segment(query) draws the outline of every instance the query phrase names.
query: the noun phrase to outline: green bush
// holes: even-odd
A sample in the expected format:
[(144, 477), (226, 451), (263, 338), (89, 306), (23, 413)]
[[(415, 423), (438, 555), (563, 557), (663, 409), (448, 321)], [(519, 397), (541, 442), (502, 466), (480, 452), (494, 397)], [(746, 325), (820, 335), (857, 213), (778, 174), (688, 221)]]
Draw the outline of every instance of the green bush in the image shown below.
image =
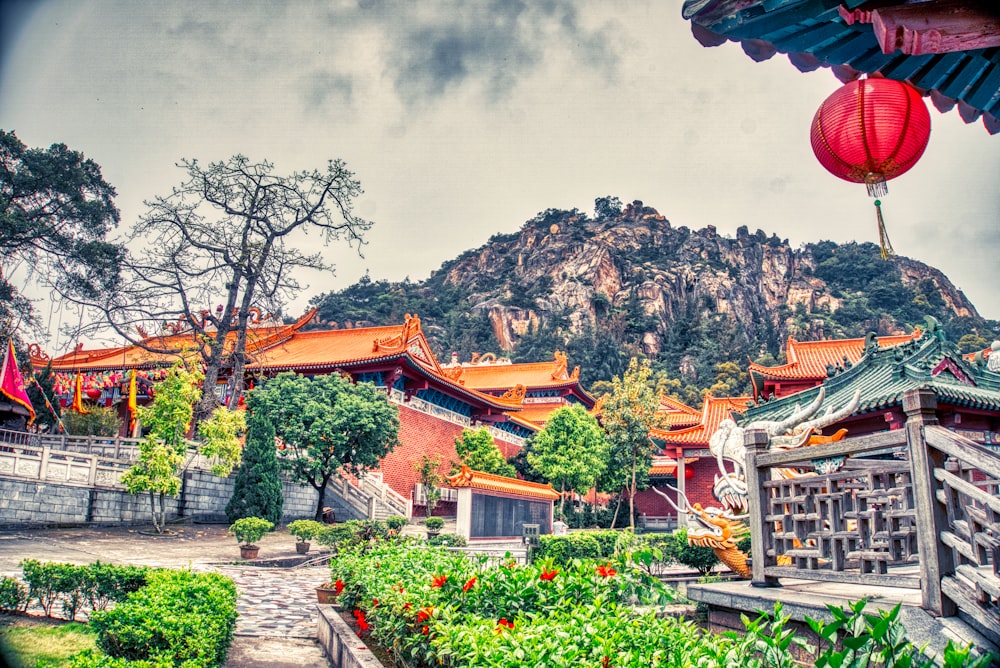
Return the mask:
[(29, 600), (28, 593), (28, 588), (20, 581), (16, 578), (4, 576), (0, 578), (0, 610), (7, 612), (23, 612), (26, 608)]
[[(231, 642), (236, 620), (236, 589), (232, 580), (216, 573), (196, 573), (185, 570), (160, 570), (149, 573), (147, 586), (129, 595), (128, 599), (111, 610), (94, 612), (89, 623), (97, 634), (97, 645), (102, 652), (113, 659), (150, 662), (150, 666), (175, 665), (210, 668), (223, 665)], [(92, 654), (72, 664), (73, 668), (81, 668), (99, 665), (122, 665), (114, 663), (96, 663)]]
[(543, 535), (539, 537), (539, 546), (534, 550), (533, 559), (551, 559), (555, 564), (566, 565), (573, 559), (598, 559), (602, 557), (601, 544), (593, 534), (588, 532), (577, 532), (559, 536), (551, 535)]
[(690, 545), (688, 542), (687, 529), (682, 528), (673, 533), (673, 543), (668, 550), (665, 550), (665, 558), (669, 557), (672, 561), (689, 566), (697, 570), (701, 575), (707, 575), (719, 562), (718, 558), (714, 551), (710, 548)]
[(64, 411), (62, 417), (67, 433), (71, 435), (113, 437), (118, 436), (121, 426), (116, 409), (102, 406), (90, 406), (87, 413), (81, 413), (72, 410)]
[(246, 517), (236, 520), (230, 527), (230, 531), (237, 539), (240, 545), (251, 545), (262, 538), (266, 533), (272, 529), (274, 525), (271, 521), (258, 517)]
[(430, 545), (448, 547), (464, 547), (468, 545), (467, 539), (463, 536), (455, 534), (437, 534), (439, 535), (429, 537), (426, 542)]
[(433, 531), (442, 529), (445, 523), (443, 519), (439, 517), (428, 517), (425, 521), (425, 525), (427, 529)]
[(21, 564), (24, 580), (28, 586), (27, 601), (34, 599), (48, 616), (52, 616), (57, 602), (61, 602), (65, 618), (72, 620), (86, 603), (92, 611), (106, 608), (110, 603), (124, 600), (129, 594), (145, 585), (148, 568), (136, 566), (118, 566), (99, 562), (80, 566), (66, 563), (50, 562), (43, 563), (36, 560), (23, 560)]
[(400, 516), (391, 516), (386, 518), (385, 522), (389, 529), (398, 532), (402, 530), (408, 523), (407, 518)]
[(299, 519), (288, 524), (288, 529), (290, 534), (302, 542), (308, 542), (326, 530), (326, 525), (314, 520), (304, 519)]
[(319, 533), (314, 537), (319, 544), (338, 550), (343, 545), (347, 545), (354, 542), (356, 534), (355, 528), (347, 522), (344, 523), (327, 526)]

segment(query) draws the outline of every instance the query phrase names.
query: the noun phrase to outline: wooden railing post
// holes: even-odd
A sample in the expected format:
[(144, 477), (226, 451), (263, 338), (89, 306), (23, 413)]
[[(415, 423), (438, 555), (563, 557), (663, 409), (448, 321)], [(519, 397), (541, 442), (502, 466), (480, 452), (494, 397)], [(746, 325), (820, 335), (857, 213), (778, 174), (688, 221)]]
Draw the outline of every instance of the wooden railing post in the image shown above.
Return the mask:
[(764, 519), (767, 512), (767, 491), (763, 484), (770, 476), (761, 474), (757, 466), (757, 456), (767, 451), (769, 442), (768, 434), (762, 429), (751, 429), (744, 433), (746, 477), (751, 535), (751, 585), (755, 587), (773, 587), (780, 586), (778, 578), (764, 574), (767, 546), (773, 543), (773, 526)]
[(939, 538), (940, 532), (948, 528), (947, 508), (936, 497), (938, 485), (934, 477), (934, 468), (944, 468), (945, 454), (936, 449), (929, 447), (924, 438), (924, 426), (938, 424), (936, 395), (928, 389), (915, 389), (907, 391), (903, 398), (903, 408), (907, 416), (906, 429), (913, 487), (919, 556), (922, 600), (922, 607), (936, 616), (953, 616), (958, 613), (955, 604), (943, 594), (941, 583), (944, 576), (953, 575), (955, 571), (954, 556), (950, 547), (944, 545)]

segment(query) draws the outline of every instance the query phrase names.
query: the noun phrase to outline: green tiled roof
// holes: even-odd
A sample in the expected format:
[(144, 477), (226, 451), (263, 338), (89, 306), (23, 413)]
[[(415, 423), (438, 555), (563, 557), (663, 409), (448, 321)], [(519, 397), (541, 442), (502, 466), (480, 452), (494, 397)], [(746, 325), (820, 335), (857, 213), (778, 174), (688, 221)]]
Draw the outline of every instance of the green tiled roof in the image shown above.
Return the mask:
[(988, 371), (985, 367), (966, 363), (955, 347), (944, 340), (939, 332), (929, 330), (919, 339), (887, 349), (869, 345), (858, 363), (846, 369), (836, 369), (822, 385), (796, 394), (762, 403), (749, 409), (739, 419), (740, 424), (761, 420), (776, 420), (788, 417), (799, 407), (807, 405), (824, 386), (826, 394), (822, 410), (843, 406), (849, 403), (857, 390), (861, 390), (860, 402), (855, 415), (884, 410), (900, 405), (904, 394), (909, 390), (923, 388), (932, 390), (942, 403), (983, 410), (1000, 411), (1000, 374)]

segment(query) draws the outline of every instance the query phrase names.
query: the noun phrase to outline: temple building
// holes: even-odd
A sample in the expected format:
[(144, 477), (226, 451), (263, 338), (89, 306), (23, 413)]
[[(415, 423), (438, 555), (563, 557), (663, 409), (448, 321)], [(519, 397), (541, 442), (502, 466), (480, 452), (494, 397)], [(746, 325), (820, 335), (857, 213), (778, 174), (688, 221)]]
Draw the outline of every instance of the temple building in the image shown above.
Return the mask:
[[(377, 473), (394, 492), (413, 502), (419, 476), (415, 466), (426, 456), (439, 459), (441, 472), (445, 474), (458, 459), (453, 442), (468, 428), (488, 428), (497, 446), (507, 459), (517, 455), (527, 438), (541, 428), (550, 412), (576, 401), (591, 409), (595, 401), (579, 385), (579, 369), (568, 373), (566, 356), (558, 353), (552, 362), (529, 364), (498, 363), (492, 356), (467, 364), (440, 365), (427, 342), (417, 316), (408, 316), (402, 325), (332, 330), (303, 330), (316, 313), (312, 310), (293, 324), (283, 325), (262, 318), (248, 332), (248, 362), (246, 368), (247, 386), (286, 370), (311, 376), (329, 373), (346, 373), (357, 381), (368, 381), (385, 389), (400, 414), (399, 445), (383, 460)], [(64, 405), (69, 405), (76, 377), (80, 377), (84, 394), (89, 401), (126, 410), (122, 398), (127, 391), (128, 371), (135, 369), (139, 376), (139, 403), (150, 402), (154, 384), (177, 359), (197, 359), (192, 334), (170, 331), (146, 340), (158, 348), (178, 351), (171, 354), (153, 354), (136, 345), (85, 351), (82, 347), (50, 361), (35, 345), (31, 350), (33, 363), (39, 372), (49, 364), (56, 375), (56, 391)], [(216, 393), (222, 401), (228, 398), (229, 378), (220, 378)]]

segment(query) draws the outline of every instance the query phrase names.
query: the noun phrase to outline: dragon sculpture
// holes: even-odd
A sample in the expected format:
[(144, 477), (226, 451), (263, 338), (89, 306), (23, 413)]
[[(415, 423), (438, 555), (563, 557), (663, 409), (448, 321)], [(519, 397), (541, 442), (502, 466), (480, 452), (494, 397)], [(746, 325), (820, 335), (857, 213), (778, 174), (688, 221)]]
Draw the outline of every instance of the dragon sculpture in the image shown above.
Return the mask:
[[(749, 507), (745, 468), (745, 433), (753, 429), (762, 429), (769, 435), (769, 448), (785, 450), (842, 439), (847, 431), (842, 429), (830, 436), (819, 436), (820, 430), (849, 416), (856, 410), (860, 400), (860, 391), (856, 391), (851, 401), (838, 410), (830, 409), (817, 416), (825, 398), (825, 388), (820, 387), (815, 399), (804, 408), (797, 408), (788, 418), (778, 421), (763, 420), (753, 421), (741, 427), (732, 419), (722, 420), (709, 442), (710, 452), (716, 459), (720, 473), (715, 476), (713, 493), (722, 506), (703, 508), (698, 504), (693, 504), (675, 487), (668, 485), (674, 491), (688, 518), (688, 544), (713, 548), (722, 563), (743, 577), (750, 577), (746, 554), (740, 551), (736, 545), (750, 532), (745, 520)], [(785, 478), (816, 475), (816, 471), (803, 471), (785, 468), (774, 470), (773, 474)], [(824, 473), (835, 470), (844, 463), (840, 460), (818, 460), (813, 463), (816, 469)], [(667, 494), (653, 487), (653, 491), (666, 499), (678, 512), (682, 511)]]

